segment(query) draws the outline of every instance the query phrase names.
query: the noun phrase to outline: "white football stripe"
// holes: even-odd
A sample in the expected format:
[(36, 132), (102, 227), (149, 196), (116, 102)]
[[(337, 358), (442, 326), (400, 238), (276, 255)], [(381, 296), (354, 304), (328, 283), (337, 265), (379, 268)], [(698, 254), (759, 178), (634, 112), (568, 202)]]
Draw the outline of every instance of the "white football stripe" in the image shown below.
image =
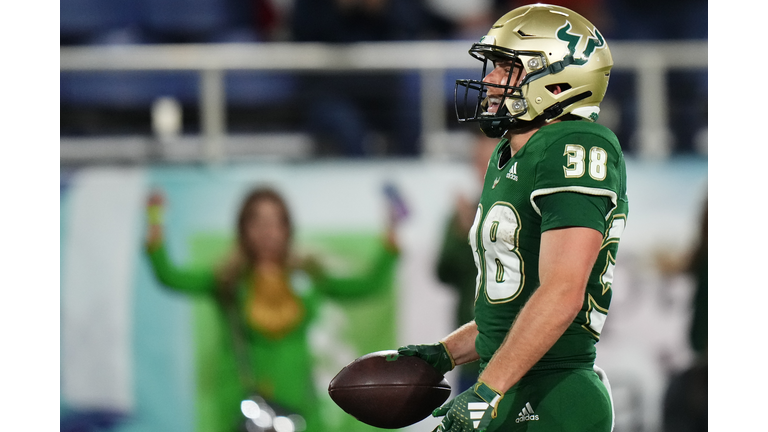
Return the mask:
[(473, 419), (481, 419), (485, 413), (484, 411), (473, 411), (471, 412), (470, 413), (470, 418)]
[(606, 320), (607, 318), (607, 314), (603, 313), (596, 309), (592, 309), (589, 314), (590, 320), (589, 327), (593, 329), (596, 333), (601, 334)]
[(626, 224), (626, 220), (623, 218), (618, 218), (613, 220), (612, 225), (609, 230), (607, 238), (609, 240), (619, 240), (625, 228)]
[(469, 402), (468, 405), (468, 409), (471, 410), (482, 410), (482, 411), (486, 410), (489, 406), (489, 404), (484, 402)]
[(479, 427), (480, 421), (478, 420), (474, 420), (476, 421), (473, 421), (474, 428), (477, 429)]

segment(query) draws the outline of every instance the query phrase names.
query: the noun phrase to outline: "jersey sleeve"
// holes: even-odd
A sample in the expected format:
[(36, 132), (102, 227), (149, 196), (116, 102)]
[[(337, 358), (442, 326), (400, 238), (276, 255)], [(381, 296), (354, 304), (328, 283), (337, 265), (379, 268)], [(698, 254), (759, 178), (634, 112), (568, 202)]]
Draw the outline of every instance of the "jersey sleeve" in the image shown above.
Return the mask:
[[(563, 135), (551, 137), (551, 143), (543, 151), (538, 162), (530, 201), (535, 211), (541, 216), (541, 210), (538, 206), (538, 198), (563, 192), (567, 192), (591, 196), (607, 198), (611, 203), (602, 217), (606, 218), (617, 205), (620, 190), (622, 158), (616, 144), (599, 135), (588, 132), (574, 132)], [(580, 208), (576, 207), (573, 211), (580, 212)]]
[[(574, 227), (583, 227), (592, 228), (604, 235), (606, 228), (606, 222), (604, 216), (611, 206), (609, 198), (602, 196), (598, 196), (569, 192), (560, 192), (553, 194), (548, 194), (536, 198), (536, 203), (540, 210), (542, 219), (541, 226), (541, 232), (557, 228)], [(580, 209), (575, 212), (571, 209)]]

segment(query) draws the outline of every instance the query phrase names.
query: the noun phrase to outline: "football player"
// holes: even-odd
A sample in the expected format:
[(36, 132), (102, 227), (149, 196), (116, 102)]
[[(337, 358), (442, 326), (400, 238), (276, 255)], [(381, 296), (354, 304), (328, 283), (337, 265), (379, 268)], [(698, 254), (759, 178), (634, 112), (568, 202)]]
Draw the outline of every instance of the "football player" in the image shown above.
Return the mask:
[(563, 7), (539, 4), (518, 7), (500, 18), (468, 53), (484, 63), (482, 80), (457, 80), (457, 114), (459, 121), (476, 122), (489, 137), (501, 138), (489, 161), (481, 198), (468, 238), (478, 272), (476, 280), (475, 318), (434, 345), (410, 345), (399, 349), (400, 354), (422, 357), (443, 373), (462, 363), (480, 361), (481, 372), (475, 385), (433, 412), (434, 417), (445, 416), (435, 431), (484, 431), (609, 432), (614, 425), (610, 389), (601, 370), (595, 367), (596, 347), (609, 309), (618, 245), (628, 217), (625, 163), (618, 140), (610, 130), (596, 122), (613, 63), (609, 47), (599, 30), (581, 15)]

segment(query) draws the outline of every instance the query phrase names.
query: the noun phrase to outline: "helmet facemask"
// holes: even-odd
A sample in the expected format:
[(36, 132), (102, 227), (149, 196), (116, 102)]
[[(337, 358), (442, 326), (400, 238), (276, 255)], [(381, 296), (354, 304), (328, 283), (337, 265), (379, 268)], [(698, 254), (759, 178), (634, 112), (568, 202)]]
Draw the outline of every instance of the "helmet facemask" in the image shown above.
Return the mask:
[[(528, 105), (524, 93), (525, 85), (537, 76), (537, 72), (541, 72), (546, 64), (546, 58), (541, 53), (516, 51), (492, 45), (482, 44), (474, 44), (470, 52), (472, 56), (484, 63), (480, 80), (465, 79), (456, 81), (455, 90), (455, 105), (458, 122), (479, 122), (480, 128), (490, 138), (500, 138), (509, 131), (527, 127), (532, 122), (518, 119), (528, 113)], [(497, 63), (502, 61), (511, 62), (514, 66), (510, 68), (505, 84), (497, 84), (484, 81), (489, 71), (489, 63), (491, 63), (491, 72)], [(501, 96), (499, 107), (495, 113), (487, 112), (490, 104), (489, 88), (500, 88), (503, 92), (493, 97)], [(463, 104), (458, 102), (463, 92)], [(469, 108), (473, 103), (474, 109), (469, 113)], [(464, 107), (461, 113), (459, 109), (460, 105)], [(521, 79), (518, 74), (524, 73)], [(459, 87), (463, 87), (464, 91), (460, 91)]]

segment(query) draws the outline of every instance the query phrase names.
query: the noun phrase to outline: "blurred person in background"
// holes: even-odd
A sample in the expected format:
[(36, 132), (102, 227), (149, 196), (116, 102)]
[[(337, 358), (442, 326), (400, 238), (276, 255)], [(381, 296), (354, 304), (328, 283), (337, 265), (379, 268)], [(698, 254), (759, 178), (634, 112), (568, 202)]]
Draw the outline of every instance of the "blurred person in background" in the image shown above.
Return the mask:
[(292, 16), (292, 36), (295, 41), (304, 42), (350, 43), (366, 41), (399, 41), (447, 38), (455, 28), (455, 24), (439, 15), (435, 14), (424, 0), (294, 0)]
[[(381, 246), (368, 273), (355, 277), (341, 279), (329, 276), (313, 257), (298, 257), (292, 249), (293, 228), (289, 210), (283, 198), (272, 188), (257, 188), (250, 192), (242, 203), (236, 225), (237, 240), (230, 255), (223, 261), (199, 268), (179, 265), (172, 260), (165, 247), (163, 224), (164, 196), (159, 192), (152, 193), (147, 204), (148, 228), (146, 240), (146, 252), (157, 279), (166, 287), (185, 294), (211, 297), (217, 304), (221, 319), (231, 334), (225, 351), (217, 353), (216, 375), (218, 379), (215, 391), (217, 430), (224, 432), (243, 430), (245, 419), (240, 409), (241, 401), (254, 396), (262, 398), (271, 406), (303, 416), (308, 432), (326, 432), (323, 416), (319, 409), (312, 376), (313, 364), (307, 337), (308, 326), (316, 317), (322, 298), (350, 298), (376, 294), (385, 288), (388, 274), (393, 270), (399, 253), (395, 235), (394, 218), (391, 218)], [(312, 282), (307, 284), (305, 275)]]
[(688, 341), (694, 353), (693, 365), (673, 375), (669, 381), (663, 403), (663, 432), (702, 432), (708, 430), (708, 295), (708, 200), (705, 198), (699, 220), (696, 244), (689, 256), (681, 260), (662, 254), (659, 259), (662, 271), (667, 274), (683, 272), (691, 276), (694, 283), (694, 292), (691, 304), (692, 315), (688, 335)]
[(626, 168), (619, 141), (611, 130), (596, 123), (613, 64), (611, 53), (604, 37), (590, 21), (568, 8), (543, 4), (519, 7), (500, 17), (485, 36), (472, 46), (469, 53), (484, 64), (480, 80), (457, 80), (457, 87), (466, 87), (465, 110), (457, 99), (459, 121), (475, 121), (488, 137), (501, 139), (490, 158), (480, 200), (469, 235), (477, 270), (474, 318), (435, 344), (401, 346), (399, 354), (421, 357), (443, 374), (459, 365), (479, 361), (481, 371), (473, 386), (433, 412), (433, 417), (445, 416), (436, 431), (453, 432), (519, 430), (557, 432), (613, 431), (613, 403), (605, 373), (595, 365), (596, 349), (611, 304), (613, 276), (619, 244), (629, 214)]
[[(473, 196), (469, 197), (464, 194), (458, 194), (454, 208), (444, 229), (444, 234), (436, 268), (436, 272), (439, 280), (456, 292), (457, 302), (455, 314), (455, 324), (459, 325), (472, 321), (474, 317), (474, 306), (477, 271), (468, 238), (479, 201), (479, 196)], [(472, 157), (472, 165), (479, 187), (481, 187), (491, 155), (498, 141), (478, 132), (474, 138)], [(479, 373), (479, 362), (471, 362), (458, 367), (459, 383), (453, 387), (462, 392), (474, 384)]]
[(690, 332), (690, 338), (691, 344), (698, 358), (706, 362), (708, 346), (708, 226), (708, 200), (705, 200), (703, 210), (700, 219), (700, 227), (698, 243), (695, 249), (687, 270), (694, 278), (696, 286), (693, 307), (694, 312)]

